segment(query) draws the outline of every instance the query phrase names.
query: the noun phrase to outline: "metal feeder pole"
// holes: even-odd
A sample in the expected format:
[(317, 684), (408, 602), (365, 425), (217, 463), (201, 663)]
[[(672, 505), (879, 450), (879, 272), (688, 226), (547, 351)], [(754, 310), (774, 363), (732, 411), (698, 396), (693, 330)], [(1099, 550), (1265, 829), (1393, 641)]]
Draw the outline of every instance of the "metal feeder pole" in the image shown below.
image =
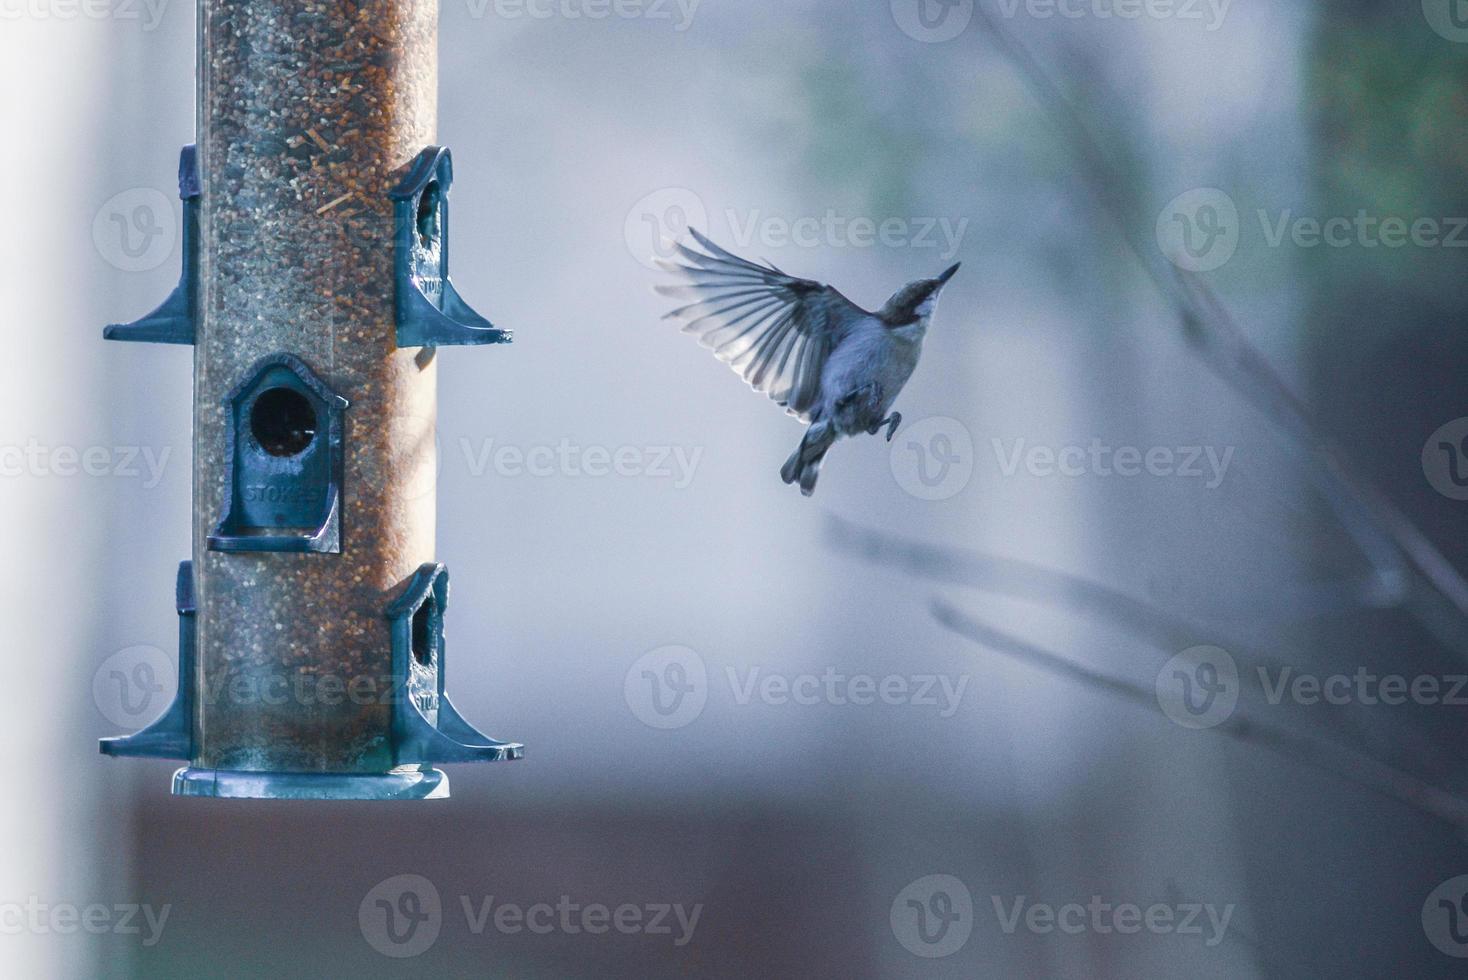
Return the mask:
[(102, 742), (106, 755), (184, 758), (173, 792), (193, 796), (337, 799), (446, 797), (449, 783), (434, 763), (518, 759), (522, 747), (481, 735), (457, 713), (444, 688), (448, 571), (435, 562), (436, 347), (504, 343), (511, 338), (469, 309), (448, 276), (448, 194), (454, 172), (448, 151), (436, 145), (438, 0), (301, 3), (297, 0), (199, 0), (198, 143), (183, 153), (184, 269), (179, 288), (153, 315), (106, 329), (108, 339), (195, 345), (193, 559), (179, 570), (179, 694), (171, 710), (141, 734)]

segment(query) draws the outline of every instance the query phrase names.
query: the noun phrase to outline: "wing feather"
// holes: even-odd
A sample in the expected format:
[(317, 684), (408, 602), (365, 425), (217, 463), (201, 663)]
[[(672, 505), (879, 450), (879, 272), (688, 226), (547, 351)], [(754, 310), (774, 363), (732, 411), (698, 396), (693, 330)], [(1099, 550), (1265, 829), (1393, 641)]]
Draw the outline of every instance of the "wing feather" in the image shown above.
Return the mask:
[(686, 324), (697, 324), (708, 318), (719, 318), (753, 306), (764, 305), (770, 302), (768, 295), (764, 290), (744, 293), (730, 293), (706, 299), (677, 309), (665, 315), (664, 319), (680, 319)]
[(658, 265), (684, 280), (676, 285), (657, 285), (658, 294), (691, 302), (672, 311), (664, 318), (682, 321), (682, 330), (693, 335), (756, 390), (808, 423), (819, 404), (821, 374), (828, 357), (857, 321), (870, 316), (829, 285), (788, 275), (771, 264), (759, 265), (733, 254), (697, 231), (690, 231), (702, 252), (681, 243), (676, 246), (677, 261), (659, 260)]

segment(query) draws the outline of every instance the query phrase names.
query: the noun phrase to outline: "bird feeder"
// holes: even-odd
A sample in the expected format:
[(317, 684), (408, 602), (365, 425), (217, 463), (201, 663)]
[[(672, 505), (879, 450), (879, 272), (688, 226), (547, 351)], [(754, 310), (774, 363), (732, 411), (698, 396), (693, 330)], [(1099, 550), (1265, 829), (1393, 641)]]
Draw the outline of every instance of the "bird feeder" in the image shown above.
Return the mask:
[(437, 348), (505, 343), (512, 338), (469, 308), (448, 275), (448, 235), (452, 156), (436, 143), (437, 0), (390, 0), (308, 5), (279, 1), (202, 0), (199, 9), (198, 143), (182, 154), (183, 270), (180, 285), (158, 310), (134, 323), (109, 326), (106, 339), (194, 346), (194, 508), (192, 560), (181, 564), (178, 580), (179, 689), (171, 709), (142, 733), (101, 742), (106, 755), (182, 759), (172, 791), (189, 796), (328, 799), (418, 799), (448, 796), (448, 782), (437, 764), (517, 759), (523, 748), (484, 736), (460, 715), (445, 688), (449, 572), (435, 560), (435, 494), (422, 475), (434, 472)]

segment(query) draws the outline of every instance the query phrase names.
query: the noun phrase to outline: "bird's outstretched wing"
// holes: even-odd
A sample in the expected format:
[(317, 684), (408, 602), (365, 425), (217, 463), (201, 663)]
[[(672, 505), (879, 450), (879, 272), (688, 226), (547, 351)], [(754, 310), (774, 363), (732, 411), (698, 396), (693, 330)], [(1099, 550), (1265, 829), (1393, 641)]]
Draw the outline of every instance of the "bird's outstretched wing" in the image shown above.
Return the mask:
[(828, 285), (790, 276), (772, 265), (757, 265), (728, 252), (697, 231), (690, 231), (704, 253), (680, 244), (675, 245), (681, 262), (659, 260), (659, 266), (685, 279), (681, 285), (655, 287), (661, 295), (693, 301), (667, 314), (665, 319), (683, 320), (682, 330), (695, 336), (753, 387), (807, 423), (819, 403), (821, 376), (827, 357), (856, 322), (869, 315)]

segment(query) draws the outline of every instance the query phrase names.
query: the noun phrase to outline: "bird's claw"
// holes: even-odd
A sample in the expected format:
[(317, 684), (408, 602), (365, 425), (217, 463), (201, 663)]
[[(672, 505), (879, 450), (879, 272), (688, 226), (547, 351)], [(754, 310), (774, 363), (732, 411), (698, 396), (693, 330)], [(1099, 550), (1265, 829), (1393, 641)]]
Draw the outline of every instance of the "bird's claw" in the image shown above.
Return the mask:
[(894, 412), (887, 421), (888, 425), (886, 440), (889, 444), (894, 438), (897, 430), (900, 425), (902, 418), (901, 414)]

